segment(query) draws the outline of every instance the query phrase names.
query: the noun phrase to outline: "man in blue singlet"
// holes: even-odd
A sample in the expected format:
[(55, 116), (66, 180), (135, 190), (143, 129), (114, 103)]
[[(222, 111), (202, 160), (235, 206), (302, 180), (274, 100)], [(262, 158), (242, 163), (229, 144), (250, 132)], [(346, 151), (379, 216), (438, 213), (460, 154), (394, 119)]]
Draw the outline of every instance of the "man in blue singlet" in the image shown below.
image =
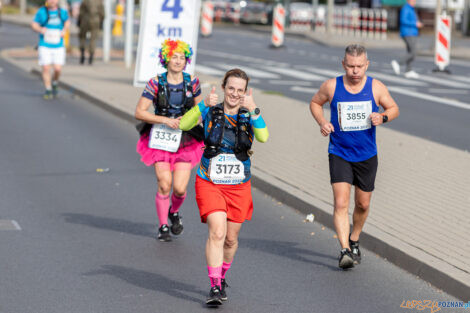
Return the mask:
[[(360, 263), (361, 255), (359, 248), (359, 237), (369, 212), (369, 208), (378, 165), (375, 127), (399, 117), (399, 108), (383, 83), (366, 75), (369, 62), (365, 48), (359, 45), (350, 45), (346, 48), (342, 64), (345, 71), (345, 75), (330, 79), (324, 82), (317, 93), (313, 97), (310, 103), (310, 109), (313, 116), (320, 127), (321, 135), (330, 137), (329, 150), (329, 161), (330, 175), (334, 198), (334, 223), (341, 249), (339, 260), (339, 267), (343, 269), (351, 268), (356, 264)], [(348, 214), (351, 185), (355, 185), (355, 206), (353, 216), (353, 227), (351, 233)], [(323, 113), (323, 106), (326, 102), (330, 102), (331, 112), (330, 122), (326, 120)], [(384, 111), (379, 114), (379, 106), (383, 107)]]

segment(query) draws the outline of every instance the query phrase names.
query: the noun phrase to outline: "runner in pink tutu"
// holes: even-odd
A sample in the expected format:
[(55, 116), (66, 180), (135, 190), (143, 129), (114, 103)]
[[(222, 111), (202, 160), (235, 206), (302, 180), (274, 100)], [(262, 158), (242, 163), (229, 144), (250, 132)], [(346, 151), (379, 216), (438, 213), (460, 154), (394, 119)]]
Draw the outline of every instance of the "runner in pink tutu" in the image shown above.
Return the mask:
[[(141, 161), (148, 166), (154, 166), (158, 184), (158, 188), (155, 199), (157, 215), (159, 220), (158, 233), (158, 241), (171, 241), (170, 229), (172, 234), (177, 235), (182, 234), (183, 226), (179, 210), (186, 196), (186, 191), (192, 168), (199, 163), (203, 150), (203, 132), (193, 131), (187, 132), (179, 130), (179, 123), (182, 115), (202, 100), (199, 79), (183, 72), (187, 63), (190, 63), (193, 52), (189, 44), (179, 40), (166, 39), (162, 45), (160, 52), (160, 62), (168, 71), (149, 80), (137, 105), (135, 115), (137, 119), (147, 123), (141, 131), (141, 136), (137, 144), (137, 151), (141, 156)], [(153, 103), (155, 115), (147, 111)], [(172, 223), (169, 228), (168, 217)], [(173, 191), (170, 198), (172, 186), (173, 184)]]

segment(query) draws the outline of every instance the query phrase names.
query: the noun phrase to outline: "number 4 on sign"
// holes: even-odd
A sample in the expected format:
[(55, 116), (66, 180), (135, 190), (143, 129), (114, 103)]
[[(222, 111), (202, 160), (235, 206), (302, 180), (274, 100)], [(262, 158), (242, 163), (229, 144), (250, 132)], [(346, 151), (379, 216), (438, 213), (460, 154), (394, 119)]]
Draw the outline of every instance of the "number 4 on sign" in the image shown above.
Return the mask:
[(172, 6), (169, 5), (170, 0), (165, 0), (162, 6), (162, 12), (172, 12), (173, 14), (172, 18), (175, 19), (177, 19), (178, 18), (180, 13), (183, 11), (183, 7), (181, 5), (181, 0), (174, 0), (174, 5)]

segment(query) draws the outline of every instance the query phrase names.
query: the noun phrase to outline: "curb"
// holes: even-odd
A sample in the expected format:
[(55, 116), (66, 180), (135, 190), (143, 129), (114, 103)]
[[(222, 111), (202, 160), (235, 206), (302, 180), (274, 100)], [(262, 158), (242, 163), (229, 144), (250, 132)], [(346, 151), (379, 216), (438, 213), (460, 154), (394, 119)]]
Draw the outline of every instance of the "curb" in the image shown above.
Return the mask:
[[(71, 85), (62, 81), (59, 81), (59, 86), (78, 96), (83, 99), (84, 99), (106, 111), (128, 122), (135, 124), (138, 122), (134, 117), (126, 112), (116, 108), (108, 103), (81, 90), (75, 88)], [(36, 69), (31, 69), (31, 73), (41, 78), (42, 77), (41, 72)]]
[[(377, 254), (391, 263), (423, 280), (428, 282), (437, 288), (463, 301), (467, 301), (470, 294), (470, 287), (457, 280), (446, 273), (421, 261), (412, 255), (407, 253), (383, 240), (371, 234), (367, 231), (361, 232), (361, 246)], [(320, 201), (312, 204), (311, 199), (308, 201), (300, 196), (286, 190), (292, 188), (279, 187), (279, 182), (272, 182), (268, 179), (259, 177), (266, 175), (257, 171), (252, 173), (252, 182), (255, 187), (303, 214), (308, 214), (313, 213), (315, 217), (315, 221), (335, 231), (333, 220), (333, 214), (325, 211), (325, 208), (332, 212), (332, 206)], [(290, 187), (296, 188), (294, 185)]]
[[(449, 274), (418, 259), (417, 257), (405, 252), (398, 247), (394, 246), (372, 234), (365, 229), (361, 234), (361, 246), (377, 254), (395, 265), (416, 276), (451, 295), (463, 301), (467, 301), (470, 294), (470, 285), (468, 286), (453, 277)], [(305, 214), (314, 213), (316, 221), (334, 231), (333, 218), (331, 204), (326, 203), (317, 199), (305, 195), (295, 186), (290, 185), (284, 182), (280, 178), (273, 177), (254, 166), (252, 170), (252, 178), (253, 186), (285, 204), (293, 209)], [(104, 101), (70, 85), (62, 81), (59, 81), (59, 86), (122, 119), (133, 124), (137, 123), (136, 119), (128, 113), (116, 108)], [(9, 58), (3, 57), (3, 59), (20, 69), (26, 70), (13, 62)], [(41, 73), (35, 69), (30, 69), (29, 72), (36, 76), (41, 77)]]

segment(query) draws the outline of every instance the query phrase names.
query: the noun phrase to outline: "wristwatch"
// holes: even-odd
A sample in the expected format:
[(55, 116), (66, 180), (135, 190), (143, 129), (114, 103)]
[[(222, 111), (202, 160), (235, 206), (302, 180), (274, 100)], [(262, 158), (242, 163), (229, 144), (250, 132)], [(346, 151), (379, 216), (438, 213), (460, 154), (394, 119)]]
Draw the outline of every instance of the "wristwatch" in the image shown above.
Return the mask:
[(383, 123), (386, 123), (388, 120), (388, 116), (384, 114), (383, 116), (382, 114), (383, 120), (382, 119)]
[(258, 108), (256, 108), (252, 111), (248, 113), (251, 115), (259, 115), (260, 113), (260, 109)]

